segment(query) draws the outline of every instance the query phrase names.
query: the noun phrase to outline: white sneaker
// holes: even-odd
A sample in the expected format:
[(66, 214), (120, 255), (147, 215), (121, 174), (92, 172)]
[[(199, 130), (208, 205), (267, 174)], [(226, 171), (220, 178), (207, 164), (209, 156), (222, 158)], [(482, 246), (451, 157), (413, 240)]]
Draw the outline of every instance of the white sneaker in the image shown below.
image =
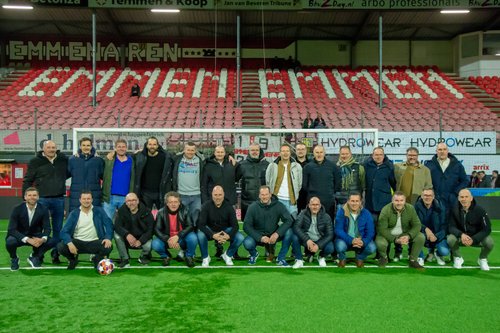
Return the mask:
[(292, 267), (294, 269), (302, 268), (304, 265), (304, 264), (303, 260), (296, 260)]
[(424, 260), (424, 258), (422, 258), (418, 257), (417, 260), (418, 264), (423, 267), (425, 263)]
[(481, 270), (484, 271), (488, 271), (490, 270), (487, 259), (483, 259), (479, 258), (478, 260), (478, 264), (479, 264)]
[(184, 251), (181, 249), (180, 251), (179, 249), (177, 256), (183, 259), (184, 259), (185, 255)]
[(209, 256), (208, 256), (202, 260), (202, 267), (209, 267), (210, 261), (211, 261), (211, 257)]
[(446, 263), (443, 257), (439, 256), (440, 255), (435, 254), (435, 258), (437, 262), (437, 263), (439, 266), (443, 266), (447, 264)]
[(457, 269), (461, 269), (464, 262), (464, 259), (461, 257), (456, 257), (454, 258), (453, 267)]
[(320, 267), (326, 267), (326, 261), (324, 257), (318, 257), (318, 263)]
[(224, 252), (221, 256), (222, 260), (223, 259), (227, 266), (232, 266), (234, 265), (231, 257), (228, 256), (226, 252)]

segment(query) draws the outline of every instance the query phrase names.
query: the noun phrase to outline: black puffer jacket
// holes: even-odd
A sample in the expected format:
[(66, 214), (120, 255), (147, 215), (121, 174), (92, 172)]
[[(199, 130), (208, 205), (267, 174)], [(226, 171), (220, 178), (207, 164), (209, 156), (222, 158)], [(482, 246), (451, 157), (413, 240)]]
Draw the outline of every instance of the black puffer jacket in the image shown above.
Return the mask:
[(475, 198), (473, 200), (467, 213), (465, 213), (460, 202), (451, 209), (449, 221), (449, 233), (455, 235), (458, 239), (464, 233), (473, 239), (473, 245), (477, 245), (491, 233), (491, 224), (488, 215), (484, 209), (476, 204)]
[(68, 171), (68, 157), (59, 151), (56, 152), (57, 155), (52, 164), (44, 155), (42, 151), (39, 151), (34, 158), (30, 160), (26, 174), (23, 181), (23, 195), (28, 187), (34, 186), (38, 189), (40, 197), (54, 197), (63, 196), (66, 192), (66, 180), (69, 176)]
[(237, 165), (236, 174), (236, 179), (238, 182), (241, 178), (241, 190), (242, 188), (241, 198), (243, 203), (249, 205), (258, 199), (260, 185), (261, 186), (266, 184), (265, 175), (269, 162), (265, 159), (263, 150), (261, 148), (259, 156), (257, 159), (253, 158), (248, 155), (246, 159), (242, 161)]
[(225, 157), (222, 165), (216, 160), (213, 154), (209, 159), (205, 160), (201, 182), (201, 192), (202, 204), (211, 199), (212, 189), (217, 185), (221, 185), (224, 190), (225, 198), (232, 206), (236, 203), (236, 185), (235, 181), (236, 167), (228, 160), (228, 156)]

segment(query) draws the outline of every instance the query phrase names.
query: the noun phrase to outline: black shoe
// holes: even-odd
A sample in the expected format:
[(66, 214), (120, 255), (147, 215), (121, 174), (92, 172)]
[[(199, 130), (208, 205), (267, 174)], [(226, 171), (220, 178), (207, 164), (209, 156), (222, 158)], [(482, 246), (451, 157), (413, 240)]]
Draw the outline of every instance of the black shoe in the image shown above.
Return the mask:
[(232, 258), (235, 260), (247, 260), (247, 258), (241, 257), (238, 253), (237, 251), (236, 254), (235, 252)]
[(56, 264), (57, 265), (61, 264), (61, 262), (59, 256), (57, 255), (58, 256), (53, 256), (52, 259), (52, 264)]
[(141, 256), (138, 258), (138, 262), (143, 265), (146, 265), (150, 263), (150, 259), (147, 258), (147, 256)]
[(195, 266), (194, 262), (193, 257), (190, 257), (186, 256), (185, 258), (185, 262), (187, 266), (191, 268), (195, 267)]
[(418, 263), (417, 260), (409, 260), (409, 266), (410, 268), (414, 268), (418, 270), (424, 270), (425, 268)]
[(119, 266), (119, 268), (123, 269), (124, 268), (130, 268), (130, 266), (129, 259), (121, 259)]
[(39, 268), (41, 267), (41, 263), (39, 258), (30, 256), (27, 260), (29, 264), (30, 264), (32, 268)]
[(11, 271), (15, 271), (19, 270), (19, 258), (15, 258), (11, 259)]
[(216, 243), (215, 245), (216, 249), (215, 257), (220, 258), (221, 258), (221, 257), (224, 251), (223, 248), (224, 247), (220, 244)]
[(388, 260), (386, 257), (380, 257), (378, 261), (378, 266), (382, 268), (385, 268), (386, 264), (387, 266)]
[(67, 269), (70, 270), (74, 270), (76, 268), (78, 261), (75, 259), (69, 259)]
[(170, 257), (166, 257), (162, 259), (162, 265), (165, 266), (169, 266), (170, 264), (171, 259)]

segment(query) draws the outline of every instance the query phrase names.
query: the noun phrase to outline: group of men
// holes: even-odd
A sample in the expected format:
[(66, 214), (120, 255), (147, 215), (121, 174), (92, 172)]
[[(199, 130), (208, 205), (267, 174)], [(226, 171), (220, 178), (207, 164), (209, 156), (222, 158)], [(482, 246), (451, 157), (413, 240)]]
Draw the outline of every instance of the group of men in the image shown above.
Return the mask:
[[(361, 268), (369, 255), (377, 252), (379, 266), (386, 266), (391, 243), (395, 247), (394, 261), (401, 261), (403, 244), (409, 247), (409, 267), (421, 269), (426, 261), (436, 260), (442, 266), (451, 249), (454, 268), (461, 268), (463, 263), (459, 246), (478, 246), (482, 248), (478, 262), (482, 270), (489, 270), (487, 257), (493, 246), (490, 221), (487, 214), (475, 201), (466, 187), (468, 180), (463, 167), (442, 142), (438, 145), (436, 154), (426, 165), (420, 164), (417, 148), (408, 148), (406, 162), (392, 165), (380, 147), (375, 148), (370, 158), (362, 164), (355, 160), (348, 145), (341, 147), (337, 164), (326, 158), (325, 149), (320, 145), (313, 147), (313, 159), (307, 159), (307, 147), (301, 143), (296, 144), (294, 155), (290, 144), (281, 145), (278, 159), (270, 163), (265, 160), (263, 151), (257, 143), (249, 146), (247, 158), (237, 163), (220, 145), (216, 147), (212, 156), (207, 159), (197, 152), (196, 145), (190, 142), (185, 145), (182, 153), (172, 155), (161, 146), (155, 137), (149, 137), (140, 152), (129, 154), (126, 140), (117, 140), (114, 151), (103, 157), (97, 156), (89, 138), (81, 138), (79, 152), (68, 159), (57, 150), (54, 142), (46, 141), (41, 152), (29, 162), (23, 188), (25, 202), (15, 208), (10, 219), (7, 241), (12, 270), (18, 270), (17, 246), (32, 245), (33, 251), (27, 262), (33, 267), (41, 267), (45, 251), (52, 249), (52, 263), (59, 263), (59, 253), (68, 259), (68, 269), (75, 269), (80, 253), (91, 253), (95, 265), (111, 252), (113, 237), (120, 256), (120, 267), (124, 268), (130, 265), (129, 249), (141, 250), (138, 260), (141, 264), (149, 264), (152, 250), (159, 254), (163, 265), (168, 266), (173, 258), (169, 249), (178, 250), (177, 260), (183, 260), (188, 267), (193, 267), (196, 247), (200, 247), (203, 268), (211, 264), (207, 242), (214, 240), (218, 256), (231, 266), (241, 244), (249, 253), (248, 264), (255, 265), (259, 256), (256, 246), (265, 246), (266, 261), (289, 267), (286, 257), (291, 245), (294, 259), (293, 268), (299, 268), (317, 258), (319, 266), (326, 267), (326, 258), (331, 255), (338, 257), (338, 267), (345, 267), (347, 262), (346, 251), (355, 251), (355, 265)], [(235, 210), (237, 181), (241, 188), (241, 217), (246, 237), (240, 232)], [(63, 228), (65, 181), (71, 177), (69, 214)], [(275, 259), (275, 244), (281, 241), (281, 249)], [(422, 250), (425, 246), (430, 250), (425, 258)], [(224, 243), (230, 244), (224, 253)]]

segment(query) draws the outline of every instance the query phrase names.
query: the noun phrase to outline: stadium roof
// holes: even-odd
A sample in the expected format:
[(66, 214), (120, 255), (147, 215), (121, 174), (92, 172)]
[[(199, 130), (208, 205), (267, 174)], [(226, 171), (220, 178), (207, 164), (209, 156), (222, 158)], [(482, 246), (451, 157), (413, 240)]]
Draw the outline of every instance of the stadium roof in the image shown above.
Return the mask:
[[(147, 9), (126, 9), (100, 8), (96, 10), (98, 39), (103, 38), (125, 41), (153, 38), (182, 38), (195, 37), (212, 38), (216, 35), (221, 38), (235, 38), (237, 15), (241, 16), (241, 36), (243, 40), (254, 39), (272, 39), (277, 38), (286, 39), (347, 40), (355, 43), (360, 40), (378, 40), (378, 24), (379, 16), (383, 17), (383, 37), (387, 40), (449, 40), (461, 34), (477, 31), (500, 30), (500, 8), (472, 8), (469, 14), (459, 15), (442, 15), (438, 9), (412, 10), (262, 10), (184, 10), (176, 14), (153, 13)], [(47, 6), (28, 11), (19, 11), (0, 9), (0, 34), (4, 40), (11, 40), (15, 38), (32, 38), (38, 35), (51, 35), (60, 38), (91, 37), (92, 8), (55, 7)]]

